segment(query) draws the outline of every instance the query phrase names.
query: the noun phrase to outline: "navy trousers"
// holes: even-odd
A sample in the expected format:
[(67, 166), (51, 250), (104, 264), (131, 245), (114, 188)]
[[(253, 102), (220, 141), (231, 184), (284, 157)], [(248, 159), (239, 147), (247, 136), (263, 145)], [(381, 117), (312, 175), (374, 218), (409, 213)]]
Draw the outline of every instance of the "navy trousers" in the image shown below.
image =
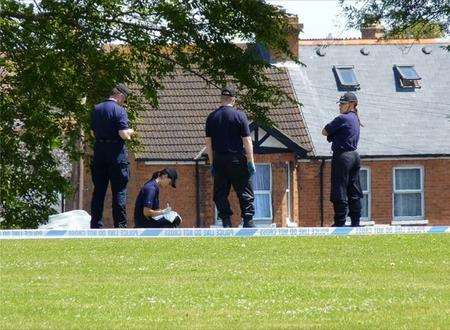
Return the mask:
[(334, 207), (334, 226), (344, 226), (346, 221), (347, 213), (350, 218), (352, 226), (359, 226), (361, 214), (361, 200), (363, 196), (359, 176), (361, 167), (359, 154), (355, 151), (349, 151), (347, 152), (337, 152), (333, 153), (331, 173), (331, 194), (330, 199)]
[(239, 200), (242, 218), (244, 223), (244, 227), (253, 227), (253, 217), (255, 213), (254, 204), (254, 194), (252, 184), (252, 180), (247, 167), (247, 160), (244, 155), (226, 154), (218, 154), (214, 156), (214, 201), (218, 211), (218, 215), (222, 222), (224, 227), (230, 227), (231, 223), (230, 219), (233, 213), (228, 199), (229, 193), (232, 185), (236, 193)]
[(114, 228), (127, 228), (127, 222), (126, 209), (127, 187), (130, 172), (126, 149), (123, 146), (105, 143), (96, 143), (94, 150), (94, 155), (91, 167), (92, 180), (94, 185), (94, 189), (91, 202), (91, 228), (103, 228), (103, 217), (104, 201), (109, 183), (111, 183), (112, 199), (112, 209), (114, 224)]

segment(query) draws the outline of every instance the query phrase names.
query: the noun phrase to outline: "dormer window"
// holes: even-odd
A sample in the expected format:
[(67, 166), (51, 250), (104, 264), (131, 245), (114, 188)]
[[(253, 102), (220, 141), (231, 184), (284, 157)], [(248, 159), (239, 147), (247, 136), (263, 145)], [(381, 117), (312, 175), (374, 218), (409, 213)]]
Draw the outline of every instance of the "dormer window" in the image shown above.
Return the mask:
[(413, 65), (395, 65), (394, 67), (398, 75), (399, 81), (400, 86), (403, 88), (421, 88), (420, 81), (422, 79), (418, 74), (415, 69)]
[(354, 66), (352, 65), (347, 65), (345, 66), (333, 66), (333, 69), (337, 77), (339, 86), (341, 89), (350, 90), (359, 89), (360, 85), (358, 81), (354, 70)]

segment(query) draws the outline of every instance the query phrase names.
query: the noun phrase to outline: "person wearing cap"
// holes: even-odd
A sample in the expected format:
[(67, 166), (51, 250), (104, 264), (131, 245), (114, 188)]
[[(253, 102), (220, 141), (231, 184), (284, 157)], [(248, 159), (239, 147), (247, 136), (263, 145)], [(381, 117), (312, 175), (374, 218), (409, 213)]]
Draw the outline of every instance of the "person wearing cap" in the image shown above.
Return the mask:
[(95, 139), (93, 159), (91, 165), (91, 171), (94, 188), (91, 203), (91, 228), (103, 228), (103, 215), (104, 201), (109, 182), (111, 183), (112, 197), (112, 209), (114, 223), (114, 227), (119, 228), (127, 228), (126, 205), (127, 184), (129, 179), (129, 162), (125, 145), (125, 141), (132, 138), (134, 131), (129, 126), (127, 114), (123, 106), (130, 92), (126, 85), (121, 83), (112, 89), (110, 97), (105, 101), (96, 105), (91, 115), (91, 133)]
[(359, 178), (360, 168), (360, 157), (357, 151), (361, 123), (358, 114), (357, 106), (358, 102), (356, 95), (351, 92), (347, 92), (338, 100), (339, 105), (340, 115), (324, 127), (322, 133), (332, 145), (331, 147), (333, 152), (331, 167), (331, 192), (330, 199), (333, 204), (334, 210), (334, 222), (333, 226), (338, 227), (345, 225), (347, 213), (351, 220), (351, 226), (355, 227), (360, 225), (362, 191)]
[(160, 209), (159, 196), (160, 188), (166, 187), (170, 185), (174, 188), (176, 188), (176, 182), (178, 175), (175, 169), (171, 168), (167, 168), (153, 173), (152, 178), (144, 184), (144, 185), (140, 190), (136, 200), (134, 216), (135, 218), (135, 228), (174, 228), (179, 226), (181, 222), (181, 217), (172, 210), (169, 205), (164, 209)]
[(205, 127), (206, 135), (206, 149), (211, 166), (211, 173), (214, 178), (214, 187), (213, 198), (217, 208), (219, 217), (222, 221), (223, 227), (231, 227), (231, 217), (233, 213), (229, 205), (228, 196), (232, 185), (238, 197), (243, 221), (243, 227), (254, 227), (253, 217), (255, 212), (254, 205), (254, 195), (251, 177), (255, 172), (252, 140), (250, 136), (249, 124), (246, 116), (244, 112), (237, 110), (234, 106), (236, 98), (236, 91), (231, 86), (227, 86), (221, 92), (221, 106), (210, 114), (207, 119)]

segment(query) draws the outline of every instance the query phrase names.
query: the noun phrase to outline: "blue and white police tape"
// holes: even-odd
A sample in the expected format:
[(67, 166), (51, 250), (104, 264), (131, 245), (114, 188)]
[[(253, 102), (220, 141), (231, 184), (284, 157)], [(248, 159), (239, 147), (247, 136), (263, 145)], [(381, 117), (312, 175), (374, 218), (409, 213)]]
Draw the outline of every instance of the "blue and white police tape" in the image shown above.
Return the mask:
[(73, 238), (169, 238), (192, 237), (286, 237), (309, 236), (340, 236), (402, 234), (431, 234), (450, 233), (450, 226), (413, 226), (409, 227), (391, 226), (373, 226), (371, 227), (360, 227), (356, 228), (348, 227), (329, 228), (313, 227), (283, 228), (231, 228), (227, 229), (215, 228), (200, 228), (152, 229), (98, 229), (76, 230), (45, 230), (39, 229), (31, 230), (0, 230), (0, 239), (47, 239), (62, 238), (66, 239)]

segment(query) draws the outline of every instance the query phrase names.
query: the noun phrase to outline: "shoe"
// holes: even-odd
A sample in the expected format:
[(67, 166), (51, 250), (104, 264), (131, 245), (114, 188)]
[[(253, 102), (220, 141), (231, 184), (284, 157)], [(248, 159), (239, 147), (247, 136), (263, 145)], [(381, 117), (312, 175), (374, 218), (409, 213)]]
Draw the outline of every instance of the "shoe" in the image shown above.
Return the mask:
[(181, 217), (178, 216), (174, 219), (173, 223), (173, 227), (175, 228), (179, 227), (182, 222), (182, 221)]
[(228, 219), (222, 219), (222, 222), (223, 228), (229, 228), (233, 227), (231, 225), (231, 221), (228, 217)]
[(243, 225), (244, 228), (254, 228), (256, 227), (254, 223), (253, 219), (249, 219), (251, 220), (244, 220)]

